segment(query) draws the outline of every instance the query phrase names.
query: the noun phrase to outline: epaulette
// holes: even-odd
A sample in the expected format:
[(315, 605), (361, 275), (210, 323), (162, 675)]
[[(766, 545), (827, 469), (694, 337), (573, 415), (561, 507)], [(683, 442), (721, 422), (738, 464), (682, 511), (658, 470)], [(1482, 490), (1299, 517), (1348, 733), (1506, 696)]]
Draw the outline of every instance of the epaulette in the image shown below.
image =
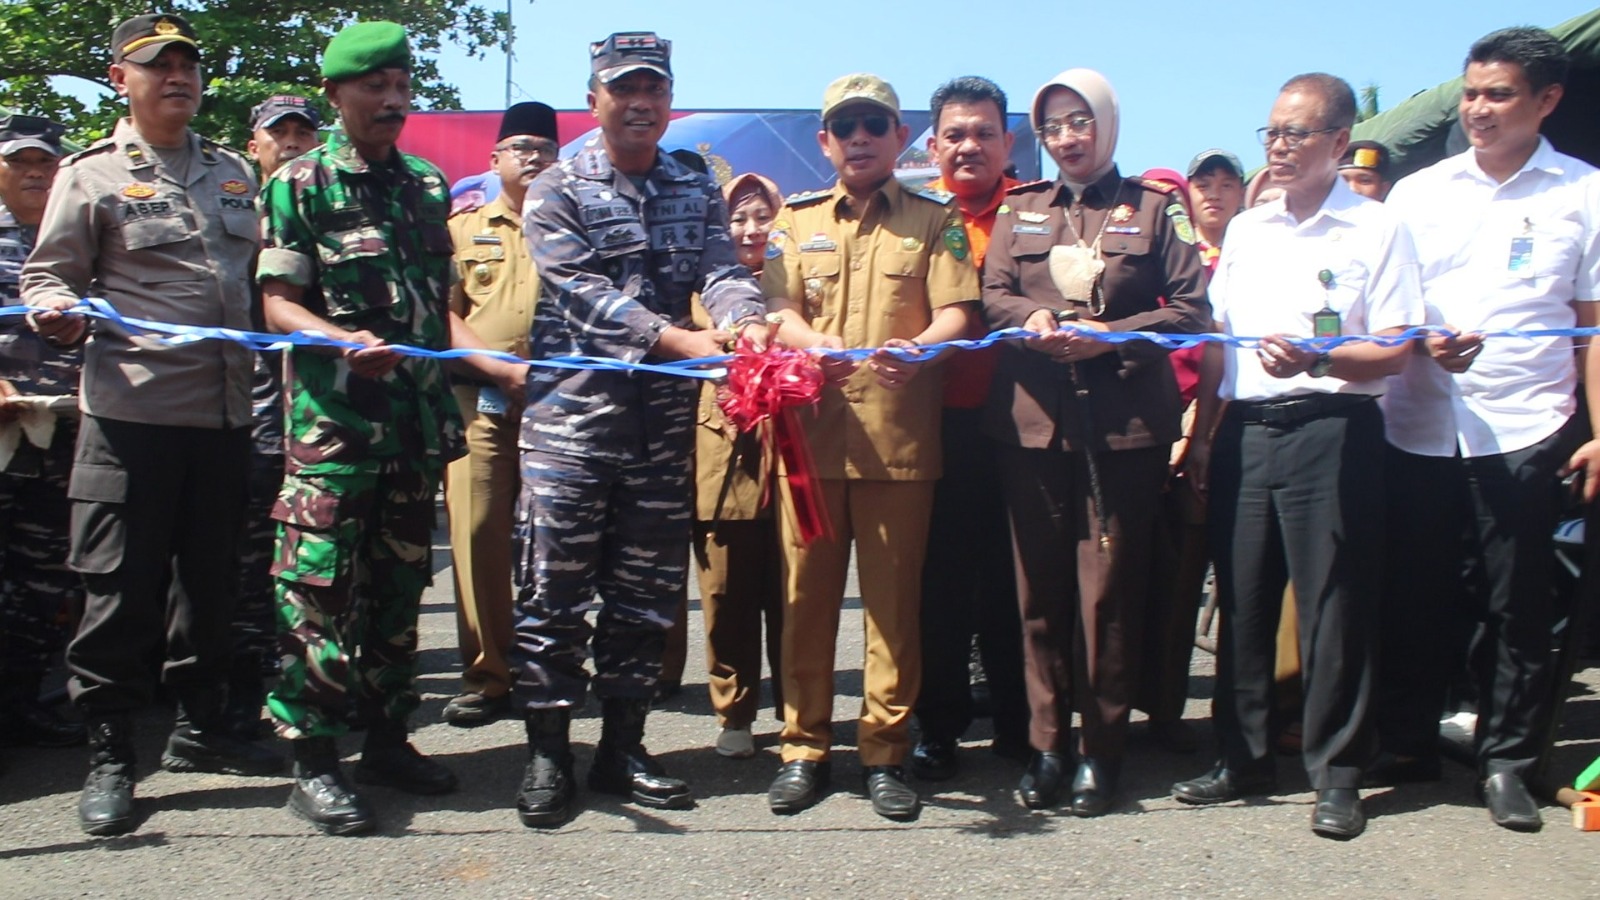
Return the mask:
[(824, 189), (808, 192), (796, 193), (786, 198), (785, 204), (789, 206), (800, 206), (820, 201), (832, 195), (831, 189)]
[(1179, 191), (1179, 186), (1165, 180), (1150, 179), (1141, 177), (1137, 177), (1129, 179), (1146, 188), (1160, 193), (1167, 194), (1175, 193)]
[(925, 186), (909, 192), (914, 195), (943, 205), (949, 205), (954, 201), (955, 195), (949, 192)]
[(115, 148), (116, 144), (108, 137), (95, 142), (87, 147), (64, 157), (61, 161), (61, 165), (67, 165), (79, 159), (88, 157), (109, 151)]
[(1020, 183), (1010, 188), (1005, 192), (1008, 194), (1017, 194), (1027, 192), (1053, 183), (1047, 179), (1036, 180)]

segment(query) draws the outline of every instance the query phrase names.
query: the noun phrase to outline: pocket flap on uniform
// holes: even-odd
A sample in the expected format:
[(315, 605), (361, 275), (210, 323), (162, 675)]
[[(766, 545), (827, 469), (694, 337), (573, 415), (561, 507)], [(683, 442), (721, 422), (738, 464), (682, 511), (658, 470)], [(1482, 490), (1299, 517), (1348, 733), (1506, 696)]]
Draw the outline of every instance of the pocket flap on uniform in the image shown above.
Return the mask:
[(1129, 255), (1140, 255), (1149, 254), (1151, 247), (1151, 240), (1150, 236), (1128, 235), (1115, 235), (1107, 234), (1102, 239), (1102, 251), (1106, 253), (1113, 253)]
[(811, 277), (830, 277), (839, 275), (841, 265), (840, 255), (836, 252), (802, 252), (800, 256), (800, 268), (802, 276)]
[(181, 215), (163, 215), (124, 222), (121, 228), (123, 235), (124, 244), (128, 250), (135, 250), (181, 242), (187, 240), (191, 237), (190, 231)]
[(928, 255), (922, 251), (893, 250), (881, 253), (879, 270), (886, 275), (894, 277), (905, 277), (919, 278), (927, 276), (928, 262)]
[(298, 490), (286, 490), (280, 494), (273, 507), (271, 516), (273, 520), (309, 530), (332, 530), (338, 522), (339, 496), (331, 491), (319, 490), (309, 486)]
[(75, 463), (69, 479), (68, 493), (69, 499), (93, 502), (126, 503), (128, 481), (128, 475), (125, 469), (113, 465), (81, 463)]

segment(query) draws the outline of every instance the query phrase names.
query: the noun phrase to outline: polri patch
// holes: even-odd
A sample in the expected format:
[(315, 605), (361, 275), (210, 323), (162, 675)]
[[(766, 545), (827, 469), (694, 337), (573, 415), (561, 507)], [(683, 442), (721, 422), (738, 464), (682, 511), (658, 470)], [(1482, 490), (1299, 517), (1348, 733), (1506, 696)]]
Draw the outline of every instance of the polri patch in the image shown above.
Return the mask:
[(243, 195), (249, 193), (250, 189), (247, 183), (236, 179), (232, 179), (221, 183), (220, 187), (226, 193), (234, 195)]
[(126, 197), (134, 199), (145, 199), (156, 196), (156, 189), (147, 184), (136, 182), (124, 187), (121, 193)]

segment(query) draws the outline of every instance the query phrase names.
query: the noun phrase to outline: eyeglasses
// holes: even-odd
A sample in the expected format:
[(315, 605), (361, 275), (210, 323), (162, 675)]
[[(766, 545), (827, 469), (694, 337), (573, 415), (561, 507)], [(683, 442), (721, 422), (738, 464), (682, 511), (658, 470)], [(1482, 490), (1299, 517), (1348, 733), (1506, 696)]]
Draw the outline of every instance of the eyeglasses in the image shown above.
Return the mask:
[(536, 143), (529, 141), (518, 141), (494, 147), (497, 152), (509, 152), (521, 159), (553, 159), (558, 155), (559, 149), (552, 143)]
[(1269, 148), (1280, 139), (1284, 141), (1287, 149), (1295, 150), (1313, 135), (1337, 132), (1340, 128), (1327, 128), (1316, 130), (1288, 129), (1278, 129), (1267, 127), (1257, 129), (1256, 133), (1259, 140), (1264, 147)]
[(1043, 139), (1050, 140), (1059, 138), (1064, 134), (1076, 136), (1083, 136), (1089, 133), (1095, 122), (1094, 117), (1089, 115), (1076, 115), (1063, 120), (1046, 122), (1035, 131)]
[(890, 116), (879, 114), (860, 116), (847, 116), (830, 119), (827, 123), (828, 130), (837, 140), (846, 140), (853, 136), (859, 123), (873, 137), (883, 137), (889, 132), (891, 125)]

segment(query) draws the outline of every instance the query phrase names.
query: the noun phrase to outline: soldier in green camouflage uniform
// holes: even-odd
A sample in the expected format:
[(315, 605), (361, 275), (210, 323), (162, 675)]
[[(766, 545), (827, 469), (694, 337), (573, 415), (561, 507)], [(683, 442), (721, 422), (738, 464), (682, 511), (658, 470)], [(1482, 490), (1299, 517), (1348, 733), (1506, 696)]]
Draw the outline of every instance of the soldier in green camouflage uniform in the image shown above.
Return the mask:
[[(65, 642), (64, 623), (83, 598), (82, 580), (68, 568), (70, 502), (66, 494), (77, 431), (76, 397), (82, 364), (82, 348), (56, 348), (32, 332), (21, 318), (0, 319), (0, 507), (7, 514), (0, 518), (0, 743), (62, 747), (84, 743), (83, 725), (65, 720), (40, 702), (41, 682)], [(41, 118), (17, 115), (0, 119), (0, 306), (18, 305), (20, 269), (37, 238), (38, 223), (62, 150), (62, 126)], [(12, 397), (47, 403), (52, 409), (29, 417), (38, 422), (25, 429), (20, 421), (20, 403), (7, 402)]]
[[(450, 204), (445, 178), (435, 166), (394, 148), (410, 102), (410, 54), (403, 27), (372, 21), (347, 27), (331, 42), (323, 62), (324, 87), (342, 122), (326, 143), (278, 169), (262, 196), (263, 245), (257, 273), (268, 327), (283, 331), (315, 329), (366, 348), (337, 352), (306, 348), (289, 351), (286, 368), (287, 436), (286, 476), (273, 516), (281, 523), (276, 565), (282, 677), (267, 702), (282, 735), (294, 741), (296, 771), (289, 807), (327, 834), (367, 831), (375, 822), (364, 801), (342, 780), (334, 741), (353, 710), (369, 729), (356, 779), (418, 793), (449, 792), (457, 782), (452, 772), (420, 755), (406, 740), (406, 719), (417, 707), (416, 628), (420, 595), (432, 578), (430, 541), (436, 492), (445, 463), (462, 453), (461, 419), (440, 361), (398, 356), (386, 343), (446, 350), (458, 328), (447, 307), (452, 248), (446, 224)], [(524, 366), (484, 365), (477, 373), (518, 388)]]

